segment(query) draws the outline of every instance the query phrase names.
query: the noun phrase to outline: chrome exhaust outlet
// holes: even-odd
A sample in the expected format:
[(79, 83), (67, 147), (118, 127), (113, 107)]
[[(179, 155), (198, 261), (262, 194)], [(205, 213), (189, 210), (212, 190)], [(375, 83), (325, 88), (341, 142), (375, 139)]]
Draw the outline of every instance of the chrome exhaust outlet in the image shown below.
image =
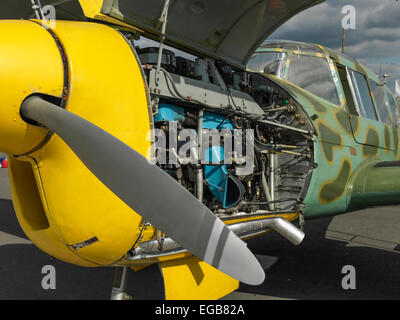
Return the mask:
[(299, 245), (304, 239), (305, 235), (306, 234), (291, 223), (286, 220), (281, 218), (276, 218), (278, 219), (273, 219), (273, 221), (271, 224), (271, 228), (278, 232), (279, 233), (295, 245)]
[(291, 223), (286, 220), (282, 218), (270, 218), (268, 219), (258, 220), (240, 223), (229, 225), (228, 228), (241, 238), (244, 239), (248, 238), (254, 235), (254, 233), (260, 233), (260, 231), (265, 231), (268, 229), (272, 229), (276, 231), (295, 245), (299, 245), (303, 240), (305, 236), (304, 232), (299, 229)]
[[(228, 225), (226, 226), (239, 237), (243, 240), (245, 240), (254, 236), (264, 233), (270, 229), (276, 231), (295, 245), (299, 245), (303, 240), (305, 236), (304, 232), (299, 229), (291, 223), (282, 218), (270, 218), (268, 219), (257, 220)], [(153, 240), (142, 243), (136, 248), (130, 251), (126, 260), (139, 264), (142, 263), (148, 263), (152, 261), (156, 262), (157, 258), (178, 253), (183, 253), (188, 251), (183, 248), (171, 238), (165, 238), (162, 243), (162, 248), (160, 251), (160, 244), (158, 240)]]

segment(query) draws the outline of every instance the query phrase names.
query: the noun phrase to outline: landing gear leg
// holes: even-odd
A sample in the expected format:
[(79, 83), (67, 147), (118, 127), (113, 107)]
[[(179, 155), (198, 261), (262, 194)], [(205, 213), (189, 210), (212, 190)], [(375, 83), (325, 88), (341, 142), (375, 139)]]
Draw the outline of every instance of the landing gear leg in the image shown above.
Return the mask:
[(131, 298), (126, 292), (128, 267), (116, 267), (114, 278), (114, 282), (112, 291), (111, 296), (111, 300), (132, 300), (132, 296)]

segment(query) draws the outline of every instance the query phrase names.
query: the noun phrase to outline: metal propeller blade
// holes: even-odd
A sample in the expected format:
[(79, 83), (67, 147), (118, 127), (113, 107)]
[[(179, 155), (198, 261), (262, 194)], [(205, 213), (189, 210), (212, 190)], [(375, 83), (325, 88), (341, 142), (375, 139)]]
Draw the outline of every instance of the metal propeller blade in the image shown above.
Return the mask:
[(262, 268), (245, 243), (226, 227), (224, 223), (182, 186), (166, 173), (156, 166), (152, 164), (144, 157), (124, 143), (90, 122), (36, 96), (32, 96), (24, 101), (21, 107), (21, 115), (27, 119), (33, 120), (44, 125), (55, 132), (74, 152), (92, 173), (106, 186), (132, 209), (165, 233), (194, 255), (223, 272), (240, 281), (252, 285), (259, 285), (264, 281), (265, 275)]

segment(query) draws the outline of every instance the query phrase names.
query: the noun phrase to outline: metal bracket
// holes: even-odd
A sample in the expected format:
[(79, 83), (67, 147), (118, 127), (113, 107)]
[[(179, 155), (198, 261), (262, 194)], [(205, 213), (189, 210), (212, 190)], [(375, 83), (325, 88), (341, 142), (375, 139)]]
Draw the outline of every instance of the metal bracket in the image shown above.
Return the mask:
[(44, 14), (42, 8), (42, 4), (41, 6), (40, 0), (31, 0), (32, 5), (32, 9), (33, 9), (37, 19), (42, 20), (44, 20)]
[(156, 117), (158, 115), (159, 111), (159, 100), (161, 100), (157, 97), (153, 99), (152, 98), (151, 103), (153, 115), (153, 117)]
[(156, 73), (156, 84), (158, 87), (160, 69), (161, 67), (162, 58), (164, 43), (165, 39), (165, 35), (167, 23), (168, 14), (170, 2), (170, 0), (165, 0), (165, 2), (161, 16), (159, 20), (159, 23), (161, 23), (161, 30), (160, 43), (158, 57)]
[(164, 241), (166, 237), (166, 236), (162, 231), (158, 230), (157, 231), (158, 250), (160, 251), (163, 251), (163, 247)]
[(126, 293), (127, 283), (127, 279), (128, 267), (116, 267), (113, 287), (111, 295), (111, 300), (132, 300), (132, 297), (130, 296)]

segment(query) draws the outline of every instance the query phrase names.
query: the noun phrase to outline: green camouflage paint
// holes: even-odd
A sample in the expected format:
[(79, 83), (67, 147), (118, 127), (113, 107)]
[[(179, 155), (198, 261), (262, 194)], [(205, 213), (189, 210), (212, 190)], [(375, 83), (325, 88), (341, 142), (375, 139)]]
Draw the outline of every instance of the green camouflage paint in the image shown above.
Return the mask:
[(341, 128), (347, 135), (352, 136), (353, 133), (352, 130), (349, 120), (349, 116), (347, 112), (342, 109), (338, 109), (338, 110), (335, 114), (336, 119), (339, 124)]
[[(357, 202), (352, 200), (357, 198), (357, 194), (352, 193), (353, 185), (361, 184), (360, 180), (365, 171), (357, 174), (364, 167), (372, 161), (380, 162), (400, 159), (399, 150), (399, 130), (395, 125), (388, 126), (380, 122), (349, 114), (336, 63), (363, 74), (367, 78), (381, 84), (377, 76), (353, 59), (336, 53), (322, 46), (316, 45), (321, 49), (321, 53), (303, 51), (299, 54), (305, 54), (327, 59), (330, 63), (341, 101), (341, 106), (337, 106), (285, 80), (269, 74), (265, 75), (290, 94), (303, 108), (310, 118), (316, 130), (317, 135), (313, 137), (314, 145), (314, 159), (316, 164), (304, 201), (304, 218), (314, 218), (338, 214), (363, 207), (362, 201)], [(279, 47), (279, 52), (285, 52), (289, 54), (294, 54), (294, 50), (286, 50)], [(399, 183), (399, 179), (394, 176), (384, 175), (388, 179), (397, 179), (391, 183)], [(371, 193), (375, 182), (371, 180), (370, 182)], [(287, 75), (290, 61), (286, 65), (285, 75)], [(376, 185), (383, 185), (381, 181), (376, 181)], [(393, 198), (393, 191), (388, 197)], [(396, 195), (400, 200), (400, 192)], [(268, 51), (274, 51), (270, 47)], [(361, 197), (369, 196), (365, 194)]]
[(378, 153), (378, 148), (375, 146), (379, 146), (379, 136), (376, 130), (372, 128), (369, 128), (366, 135), (366, 138), (363, 144), (362, 149), (363, 156), (366, 158), (376, 157)]
[(322, 143), (322, 149), (327, 161), (331, 163), (333, 160), (333, 156), (335, 148), (337, 149), (341, 149), (342, 147), (342, 136), (338, 133), (334, 131), (327, 125), (321, 121), (318, 121), (317, 128), (319, 134), (320, 140)]
[(386, 149), (390, 149), (391, 147), (391, 141), (389, 128), (386, 124), (384, 130), (384, 148)]
[(350, 177), (351, 171), (351, 162), (347, 159), (343, 159), (343, 164), (342, 162), (341, 168), (338, 175), (333, 181), (329, 181), (322, 185), (319, 195), (320, 199), (320, 203), (324, 204), (327, 203), (331, 203), (338, 199), (344, 195), (347, 183)]

